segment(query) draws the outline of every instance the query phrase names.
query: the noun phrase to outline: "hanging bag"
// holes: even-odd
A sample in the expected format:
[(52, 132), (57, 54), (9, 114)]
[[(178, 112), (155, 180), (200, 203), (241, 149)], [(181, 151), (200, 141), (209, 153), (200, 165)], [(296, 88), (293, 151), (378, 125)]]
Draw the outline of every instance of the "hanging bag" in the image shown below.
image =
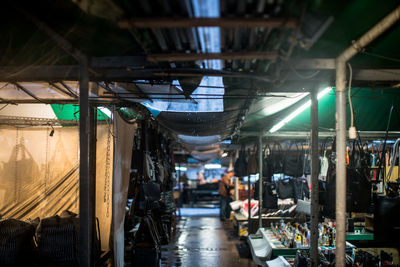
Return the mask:
[(257, 174), (259, 171), (257, 158), (257, 154), (255, 149), (252, 149), (254, 150), (250, 152), (249, 158), (247, 166), (247, 175)]
[(304, 152), (300, 149), (296, 143), (296, 150), (292, 151), (291, 150), (292, 144), (290, 144), (288, 149), (284, 158), (284, 174), (290, 176), (295, 177), (299, 177), (303, 175)]
[(306, 179), (304, 178), (297, 178), (293, 179), (295, 197), (294, 201), (296, 204), (298, 199), (304, 200), (306, 198), (310, 198), (309, 191), (308, 183)]
[(239, 156), (234, 165), (234, 171), (236, 176), (238, 177), (242, 177), (246, 176), (247, 172), (247, 165), (246, 156), (244, 148), (244, 146), (243, 145), (239, 153)]
[(279, 143), (275, 143), (271, 151), (271, 153), (269, 157), (271, 157), (270, 161), (273, 175), (274, 174), (283, 173), (284, 169), (284, 157), (282, 149)]
[(269, 183), (265, 183), (265, 185), (263, 189), (263, 196), (262, 205), (264, 208), (271, 209), (277, 209), (278, 207), (278, 198), (276, 194), (273, 194), (273, 185)]
[(267, 145), (264, 150), (263, 164), (262, 168), (263, 172), (263, 176), (266, 182), (272, 182), (273, 171), (272, 170), (272, 158), (270, 157), (270, 153), (271, 151), (268, 145)]
[(294, 198), (295, 196), (294, 191), (294, 187), (292, 179), (281, 179), (283, 180), (279, 180), (278, 183), (277, 187), (278, 197), (281, 199)]

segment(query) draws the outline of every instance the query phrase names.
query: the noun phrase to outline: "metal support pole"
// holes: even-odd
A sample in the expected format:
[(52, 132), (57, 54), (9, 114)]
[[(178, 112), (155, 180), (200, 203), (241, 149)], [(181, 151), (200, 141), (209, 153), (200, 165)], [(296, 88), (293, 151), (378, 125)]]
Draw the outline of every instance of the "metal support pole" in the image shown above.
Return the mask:
[(261, 134), (258, 138), (259, 154), (259, 164), (258, 162), (259, 170), (259, 213), (258, 211), (259, 217), (259, 228), (262, 228), (262, 213), (261, 211), (262, 207), (262, 200), (263, 194), (262, 196), (263, 190), (263, 175), (262, 177), (263, 169), (263, 149), (262, 140), (262, 136)]
[(248, 177), (248, 233), (250, 236), (251, 232), (251, 189), (250, 174)]
[(90, 140), (90, 132), (89, 127), (90, 123), (89, 116), (89, 85), (88, 62), (87, 57), (82, 57), (80, 63), (80, 77), (79, 84), (80, 92), (79, 103), (80, 107), (79, 114), (79, 125), (80, 147), (80, 162), (79, 185), (79, 209), (80, 227), (79, 225), (80, 251), (79, 261), (81, 267), (89, 267), (93, 266), (93, 229), (94, 204), (92, 198), (92, 192), (89, 174), (90, 174), (89, 162)]
[(311, 90), (311, 118), (310, 116), (311, 124), (311, 240), (310, 249), (311, 267), (316, 267), (318, 264), (318, 239), (319, 235), (318, 231), (319, 215), (319, 186), (318, 182), (319, 170), (319, 156), (318, 127), (318, 100), (317, 96), (318, 92), (318, 87)]
[(336, 266), (345, 266), (345, 243), (346, 207), (346, 89), (345, 74), (346, 66), (344, 61), (337, 61), (336, 92), (336, 130), (337, 134), (336, 141), (336, 158), (337, 156), (336, 165)]
[(349, 60), (366, 46), (378, 37), (393, 25), (400, 19), (400, 6), (399, 6), (379, 22), (339, 55), (336, 60), (336, 129), (337, 135), (336, 146), (337, 150), (336, 171), (336, 228), (337, 232), (336, 245), (336, 266), (345, 267), (345, 239), (346, 207), (346, 164), (345, 160), (346, 146), (346, 68), (346, 62)]
[(182, 187), (181, 182), (182, 184), (181, 177), (181, 165), (182, 164), (178, 163), (178, 188), (179, 192), (178, 205), (178, 215), (180, 219), (181, 217), (181, 213), (183, 194)]
[[(93, 237), (93, 244), (95, 244), (96, 238), (97, 229), (96, 224), (96, 214), (95, 210), (96, 196), (96, 162), (97, 158), (96, 155), (97, 151), (96, 147), (97, 143), (97, 109), (94, 105), (89, 107), (90, 121), (90, 132), (89, 139), (90, 137), (89, 158), (89, 174), (90, 202), (89, 200), (90, 206), (90, 216), (89, 216), (93, 229), (92, 233)], [(96, 262), (95, 255), (93, 252), (94, 263)]]

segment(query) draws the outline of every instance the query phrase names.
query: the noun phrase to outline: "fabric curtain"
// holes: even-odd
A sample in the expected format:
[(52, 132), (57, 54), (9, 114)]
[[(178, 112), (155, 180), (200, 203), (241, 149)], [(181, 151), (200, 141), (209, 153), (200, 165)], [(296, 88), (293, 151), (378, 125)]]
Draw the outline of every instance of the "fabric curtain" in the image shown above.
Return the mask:
[(114, 266), (119, 267), (124, 267), (124, 221), (126, 209), (127, 195), (128, 191), (132, 154), (133, 140), (136, 129), (136, 125), (126, 123), (119, 115), (117, 112), (113, 112), (114, 120), (114, 161), (113, 184), (112, 190), (113, 194), (113, 227), (112, 232), (113, 238), (112, 242)]

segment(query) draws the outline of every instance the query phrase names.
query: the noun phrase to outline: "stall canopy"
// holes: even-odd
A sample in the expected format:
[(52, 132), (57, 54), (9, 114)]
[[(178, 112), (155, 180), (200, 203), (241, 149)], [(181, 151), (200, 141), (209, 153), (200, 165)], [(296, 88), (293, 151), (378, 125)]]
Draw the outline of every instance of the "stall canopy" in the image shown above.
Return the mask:
[[(362, 34), (397, 6), (398, 1), (388, 0), (383, 4), (374, 0), (304, 1), (252, 1), (208, 0), (172, 1), (68, 1), (29, 1), (20, 0), (4, 2), (3, 10), (7, 10), (0, 19), (2, 25), (0, 47), (0, 101), (5, 104), (39, 103), (50, 104), (57, 117), (64, 118), (64, 110), (57, 115), (62, 106), (76, 116), (77, 106), (67, 106), (77, 104), (79, 95), (79, 63), (74, 56), (76, 50), (89, 57), (90, 101), (97, 106), (137, 107), (138, 103), (147, 108), (160, 123), (176, 135), (193, 137), (178, 140), (189, 148), (204, 153), (205, 147), (191, 146), (192, 138), (203, 137), (204, 145), (212, 145), (228, 138), (238, 137), (240, 132), (253, 132), (266, 131), (307, 100), (309, 90), (334, 86), (334, 58)], [(364, 113), (361, 102), (373, 106), (379, 102), (379, 98), (370, 99), (364, 94), (397, 94), (396, 90), (385, 90), (399, 83), (399, 54), (397, 46), (400, 40), (400, 27), (393, 27), (351, 60), (356, 113)], [(381, 123), (384, 116), (384, 110), (371, 120), (368, 115), (356, 116), (360, 129), (383, 129), (372, 122)], [(306, 111), (279, 130), (301, 130), (307, 128)], [(321, 128), (333, 129), (332, 110), (321, 106)], [(334, 87), (332, 92), (321, 100), (321, 104), (333, 99)]]

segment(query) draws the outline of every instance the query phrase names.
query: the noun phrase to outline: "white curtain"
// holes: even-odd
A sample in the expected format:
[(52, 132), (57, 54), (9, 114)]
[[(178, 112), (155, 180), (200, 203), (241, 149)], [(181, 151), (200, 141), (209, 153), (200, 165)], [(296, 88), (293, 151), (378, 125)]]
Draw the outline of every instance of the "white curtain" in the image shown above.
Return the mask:
[(117, 112), (113, 112), (114, 120), (114, 165), (113, 188), (113, 228), (112, 232), (113, 238), (113, 252), (114, 266), (119, 267), (124, 267), (124, 221), (126, 209), (127, 195), (128, 191), (131, 163), (133, 140), (134, 134), (136, 130), (136, 125), (128, 124), (121, 118)]

